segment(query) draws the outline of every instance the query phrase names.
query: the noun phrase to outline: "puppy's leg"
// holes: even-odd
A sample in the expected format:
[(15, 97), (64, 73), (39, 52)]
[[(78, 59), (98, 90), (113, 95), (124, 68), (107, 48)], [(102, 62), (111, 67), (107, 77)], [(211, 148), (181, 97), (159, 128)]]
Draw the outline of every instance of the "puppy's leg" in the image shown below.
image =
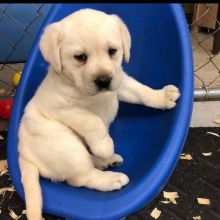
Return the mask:
[(100, 117), (85, 109), (76, 108), (73, 108), (69, 109), (64, 109), (60, 111), (59, 110), (58, 116), (59, 120), (63, 123), (68, 127), (69, 127), (85, 139), (86, 143), (89, 145), (90, 149), (94, 155), (95, 155), (102, 158), (109, 158), (113, 156), (114, 154), (114, 144), (112, 139), (109, 135), (106, 126)]
[(117, 172), (105, 171), (101, 171), (97, 169), (93, 168), (95, 169), (90, 170), (86, 173), (84, 173), (80, 176), (77, 176), (77, 178), (68, 179), (67, 182), (71, 185), (81, 187), (85, 187), (102, 191), (111, 191), (120, 189), (129, 182), (129, 180), (127, 176), (125, 174)]
[(27, 160), (21, 156), (19, 158), (19, 164), (21, 172), (22, 179), (22, 183), (24, 188), (25, 198), (26, 203), (27, 215), (28, 220), (41, 220), (42, 218), (42, 201), (41, 190), (39, 180), (39, 172), (37, 168), (31, 163)]
[(116, 154), (115, 154), (110, 158), (106, 158), (106, 159), (95, 156), (92, 156), (94, 166), (98, 169), (101, 170), (107, 169), (108, 167), (112, 167), (119, 166), (123, 163), (123, 159), (120, 155)]
[(119, 100), (132, 103), (139, 104), (143, 104), (147, 106), (156, 108), (161, 109), (170, 109), (174, 107), (175, 107), (177, 99), (179, 98), (180, 94), (178, 88), (172, 85), (168, 85), (163, 88), (164, 89), (155, 90), (140, 83), (131, 77), (124, 73), (123, 74), (123, 79), (120, 87), (118, 91), (118, 96)]
[[(50, 168), (57, 176), (61, 174), (65, 176), (65, 180), (71, 185), (80, 187), (82, 186), (103, 191), (109, 191), (119, 189), (123, 186), (128, 183), (128, 177), (121, 173), (111, 172), (107, 172), (101, 171), (95, 168), (92, 160), (92, 156), (90, 155), (82, 141), (75, 135), (71, 132), (64, 132), (59, 132), (59, 137), (57, 137), (56, 142), (47, 147), (49, 151), (56, 151), (53, 158), (49, 158), (51, 164), (55, 164), (60, 160), (59, 166), (53, 166)], [(48, 159), (47, 157), (43, 164), (48, 164)], [(56, 132), (51, 135), (56, 136)], [(60, 154), (62, 156), (60, 159)]]

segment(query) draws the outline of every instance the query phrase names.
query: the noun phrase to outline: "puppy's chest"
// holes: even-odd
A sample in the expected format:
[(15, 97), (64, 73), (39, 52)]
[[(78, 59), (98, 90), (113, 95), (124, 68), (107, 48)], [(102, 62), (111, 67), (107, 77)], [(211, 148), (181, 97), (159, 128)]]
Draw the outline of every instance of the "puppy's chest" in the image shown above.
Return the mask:
[(117, 95), (114, 93), (110, 94), (102, 94), (89, 101), (87, 107), (90, 111), (101, 117), (106, 125), (108, 126), (114, 119), (117, 113), (118, 109), (118, 102)]

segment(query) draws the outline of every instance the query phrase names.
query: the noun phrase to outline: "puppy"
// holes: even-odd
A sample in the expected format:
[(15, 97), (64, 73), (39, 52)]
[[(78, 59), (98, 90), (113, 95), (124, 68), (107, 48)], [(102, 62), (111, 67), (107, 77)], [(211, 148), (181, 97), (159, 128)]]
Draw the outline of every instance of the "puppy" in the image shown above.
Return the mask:
[(20, 124), (19, 135), (19, 163), (25, 195), (28, 220), (40, 220), (42, 215), (42, 199), (39, 181), (39, 175), (54, 181), (65, 181), (72, 186), (85, 187), (102, 191), (118, 190), (129, 182), (129, 178), (123, 173), (107, 171), (102, 171), (109, 166), (120, 165), (123, 161), (122, 157), (114, 153), (114, 143), (108, 132), (110, 123), (114, 120), (117, 113), (119, 100), (131, 103), (136, 103), (160, 109), (170, 109), (174, 107), (180, 94), (178, 89), (174, 85), (169, 85), (159, 90), (152, 89), (138, 82), (124, 72), (121, 65), (124, 58), (127, 63), (130, 57), (131, 37), (126, 26), (117, 15), (108, 15), (100, 11), (89, 9), (83, 9), (72, 14), (60, 21), (47, 26), (40, 41), (40, 50), (45, 60), (50, 64), (48, 73), (33, 97), (27, 105)]

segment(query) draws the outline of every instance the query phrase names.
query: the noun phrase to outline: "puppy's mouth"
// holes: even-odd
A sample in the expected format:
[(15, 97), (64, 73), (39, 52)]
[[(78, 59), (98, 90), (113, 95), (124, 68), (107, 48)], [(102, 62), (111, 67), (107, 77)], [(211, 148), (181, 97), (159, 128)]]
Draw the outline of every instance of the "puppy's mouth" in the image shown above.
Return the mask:
[(98, 95), (99, 94), (103, 94), (104, 93), (113, 91), (114, 90), (110, 88), (106, 89), (100, 89), (93, 86), (92, 88), (91, 86), (87, 93), (87, 95), (92, 96)]
[(115, 90), (111, 88), (105, 89), (100, 89), (96, 88), (95, 90), (89, 92), (89, 96), (97, 96), (95, 95), (103, 94), (108, 92), (112, 92)]
[(98, 88), (95, 90), (99, 93), (101, 93), (109, 91), (113, 91), (111, 87), (107, 88)]

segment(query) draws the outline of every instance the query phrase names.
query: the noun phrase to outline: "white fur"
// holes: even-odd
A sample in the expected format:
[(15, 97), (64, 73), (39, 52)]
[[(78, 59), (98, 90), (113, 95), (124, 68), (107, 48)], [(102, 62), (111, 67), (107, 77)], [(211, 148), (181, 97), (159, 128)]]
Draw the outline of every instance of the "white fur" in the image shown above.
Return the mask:
[[(82, 186), (103, 191), (109, 191), (119, 189), (130, 181), (125, 174), (101, 170), (109, 166), (120, 164), (123, 160), (121, 156), (114, 154), (114, 143), (108, 132), (109, 125), (114, 119), (117, 113), (119, 100), (133, 103), (137, 103), (156, 108), (169, 109), (174, 107), (179, 96), (179, 91), (175, 86), (169, 85), (160, 90), (154, 90), (138, 82), (124, 73), (121, 66), (123, 55), (126, 61), (129, 62), (131, 41), (127, 26), (115, 15), (108, 15), (102, 12), (89, 9), (85, 9), (75, 12), (62, 20), (47, 26), (40, 42), (40, 48), (43, 55), (50, 65), (48, 73), (33, 97), (26, 106), (19, 130), (19, 162), (25, 194), (27, 210), (27, 216), (29, 220), (40, 220), (42, 204), (41, 191), (39, 183), (39, 175), (55, 181), (65, 181), (74, 186)], [(110, 90), (98, 92), (94, 84), (94, 79), (105, 72), (112, 77)], [(85, 64), (80, 63), (74, 58), (75, 54), (84, 52), (89, 55)], [(111, 58), (108, 53), (108, 47), (117, 48), (117, 53)], [(88, 152), (87, 145), (91, 151), (93, 155)]]

